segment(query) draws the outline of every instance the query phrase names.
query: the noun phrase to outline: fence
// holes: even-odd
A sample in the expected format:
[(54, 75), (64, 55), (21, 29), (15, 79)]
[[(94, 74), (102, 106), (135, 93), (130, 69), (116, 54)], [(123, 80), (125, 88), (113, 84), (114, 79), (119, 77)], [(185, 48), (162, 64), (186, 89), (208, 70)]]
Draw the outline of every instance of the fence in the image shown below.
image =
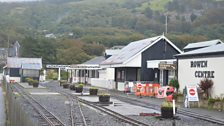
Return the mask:
[(34, 117), (33, 114), (33, 110), (31, 109), (29, 109), (28, 105), (21, 97), (21, 96), (14, 92), (10, 84), (6, 82), (5, 78), (4, 77), (3, 82), (4, 87), (6, 90), (6, 95), (7, 119), (7, 126), (38, 126), (39, 122), (38, 117)]

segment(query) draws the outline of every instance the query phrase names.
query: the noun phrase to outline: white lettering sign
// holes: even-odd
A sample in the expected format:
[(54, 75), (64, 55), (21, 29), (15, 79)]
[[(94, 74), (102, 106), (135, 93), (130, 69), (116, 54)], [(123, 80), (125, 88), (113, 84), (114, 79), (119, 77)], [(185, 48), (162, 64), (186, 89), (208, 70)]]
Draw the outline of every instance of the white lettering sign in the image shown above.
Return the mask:
[(50, 64), (46, 65), (46, 68), (70, 68), (70, 65), (48, 65)]

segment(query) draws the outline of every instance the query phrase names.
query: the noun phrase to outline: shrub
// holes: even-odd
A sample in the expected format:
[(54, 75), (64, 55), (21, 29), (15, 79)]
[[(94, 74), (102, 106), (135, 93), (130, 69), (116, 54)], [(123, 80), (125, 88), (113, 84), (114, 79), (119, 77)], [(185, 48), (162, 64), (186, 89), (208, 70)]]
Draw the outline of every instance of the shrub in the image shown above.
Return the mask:
[(213, 81), (210, 79), (204, 78), (206, 79), (201, 80), (199, 86), (206, 94), (206, 97), (209, 98), (210, 94), (209, 93), (209, 89), (211, 89), (213, 85)]
[(32, 84), (33, 79), (31, 78), (25, 78), (25, 80), (29, 85), (33, 85)]
[(102, 93), (98, 95), (99, 97), (99, 102), (109, 102), (110, 100), (110, 94), (106, 93)]
[(39, 85), (39, 81), (37, 80), (32, 80), (32, 83), (33, 87), (38, 87)]
[(100, 93), (99, 96), (110, 96), (110, 94), (106, 93)]
[(99, 88), (94, 87), (90, 87), (90, 89), (97, 90)]
[(173, 106), (172, 102), (170, 102), (164, 101), (161, 105), (161, 107), (165, 107), (172, 108)]
[(24, 79), (26, 80), (24, 81), (28, 82), (33, 79), (29, 77)]
[(75, 84), (71, 84), (70, 86), (70, 90), (75, 90), (76, 88), (75, 89)]
[(179, 89), (179, 83), (177, 79), (171, 79), (169, 83), (169, 86), (171, 86), (175, 88), (177, 93)]
[(98, 88), (94, 87), (90, 87), (92, 88), (89, 88), (89, 91), (90, 95), (97, 95), (98, 91)]
[(83, 88), (84, 85), (82, 84), (80, 84), (76, 87), (81, 88)]
[[(173, 106), (172, 102), (166, 102), (166, 101), (162, 103), (161, 108), (161, 117), (164, 118), (173, 118), (174, 114), (173, 116)], [(177, 111), (177, 107), (175, 107), (175, 111)]]
[(179, 93), (173, 93), (173, 99), (177, 100), (178, 94)]
[(83, 86), (85, 85), (82, 84), (80, 84), (76, 87), (75, 88), (77, 93), (81, 93), (83, 90)]
[(66, 83), (68, 82), (65, 80), (61, 80), (59, 81), (60, 85), (61, 86)]

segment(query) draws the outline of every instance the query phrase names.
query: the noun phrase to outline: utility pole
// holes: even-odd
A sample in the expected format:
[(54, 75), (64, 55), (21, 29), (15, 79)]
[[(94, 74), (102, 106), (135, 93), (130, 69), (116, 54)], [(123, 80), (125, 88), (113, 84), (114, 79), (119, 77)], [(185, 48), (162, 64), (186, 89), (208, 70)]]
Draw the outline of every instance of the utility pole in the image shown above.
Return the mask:
[(167, 35), (167, 27), (168, 23), (167, 18), (167, 13), (165, 16), (165, 35)]

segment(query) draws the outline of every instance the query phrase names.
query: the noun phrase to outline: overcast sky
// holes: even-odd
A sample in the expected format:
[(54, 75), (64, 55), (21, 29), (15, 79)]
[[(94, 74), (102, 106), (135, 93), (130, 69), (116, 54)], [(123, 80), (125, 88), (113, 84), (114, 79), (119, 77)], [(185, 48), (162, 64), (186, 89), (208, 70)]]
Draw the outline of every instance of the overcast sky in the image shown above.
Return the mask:
[(18, 2), (31, 1), (39, 1), (37, 0), (0, 0), (0, 2)]

